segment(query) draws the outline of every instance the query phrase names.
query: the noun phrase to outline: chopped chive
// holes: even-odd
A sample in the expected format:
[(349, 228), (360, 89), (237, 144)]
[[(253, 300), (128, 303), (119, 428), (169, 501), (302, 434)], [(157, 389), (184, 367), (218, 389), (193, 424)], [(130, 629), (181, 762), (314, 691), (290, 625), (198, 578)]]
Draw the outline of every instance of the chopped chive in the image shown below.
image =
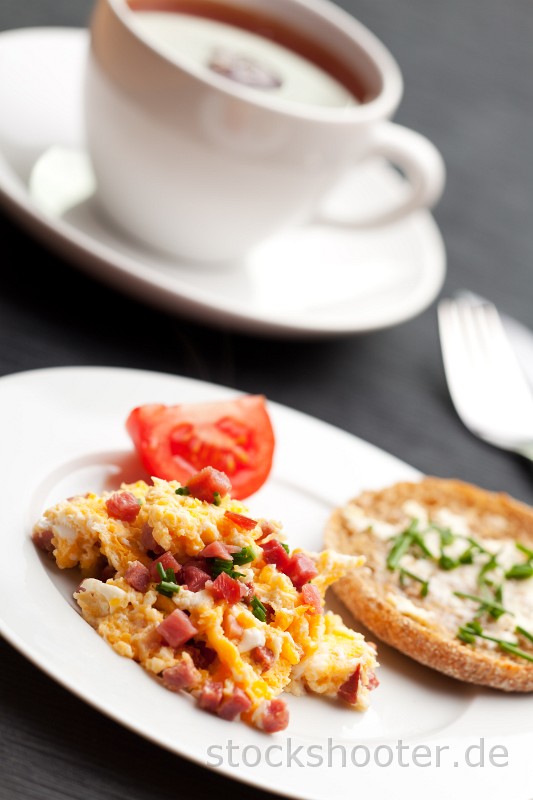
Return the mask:
[(256, 553), (252, 546), (243, 547), (238, 553), (233, 554), (232, 558), (235, 565), (240, 566), (254, 561), (256, 557)]
[(173, 582), (165, 581), (161, 581), (156, 588), (159, 593), (163, 594), (168, 597), (171, 597), (175, 593), (180, 592), (180, 586)]
[(387, 566), (389, 570), (393, 570), (397, 568), (402, 557), (405, 555), (412, 543), (412, 533), (408, 530), (395, 537), (393, 545), (387, 557)]
[(505, 574), (506, 579), (524, 580), (529, 578), (533, 576), (533, 564), (527, 563), (513, 565)]
[(167, 573), (160, 562), (157, 562), (156, 568), (159, 575), (162, 581), (168, 580), (167, 579)]
[(262, 622), (266, 622), (266, 618), (267, 614), (265, 606), (261, 602), (258, 598), (254, 595), (250, 603), (253, 615)]
[(476, 640), (476, 635), (472, 633), (464, 627), (460, 627), (457, 634), (457, 638), (464, 642), (468, 644), (475, 644)]
[(515, 631), (515, 633), (521, 635), (527, 639), (532, 643), (533, 643), (533, 634), (529, 632), (520, 626), (516, 626)]
[(473, 563), (474, 548), (471, 544), (458, 558), (459, 563), (464, 565)]
[(213, 578), (217, 578), (220, 573), (224, 572), (233, 578), (244, 577), (244, 573), (237, 572), (234, 568), (234, 562), (226, 559), (218, 558), (208, 558), (207, 560), (210, 565), (211, 573)]
[(456, 560), (443, 553), (442, 552), (439, 561), (439, 567), (445, 571), (449, 571), (456, 568), (458, 566), (459, 562)]
[(495, 619), (497, 619), (504, 614), (507, 613), (514, 616), (514, 613), (509, 611), (500, 604), (500, 603), (474, 595), (457, 591), (456, 590), (453, 594), (458, 597), (464, 599), (469, 599), (479, 604), (478, 612), (486, 612)]
[(482, 627), (478, 620), (475, 619), (460, 627), (457, 635), (461, 640), (471, 644), (475, 643), (475, 637), (480, 636), (483, 632)]
[(421, 584), (420, 597), (426, 597), (428, 593), (429, 587), (429, 581), (425, 580), (411, 572), (405, 569), (400, 568), (400, 584), (403, 588), (405, 577), (407, 577)]
[(527, 556), (528, 560), (533, 560), (533, 550), (520, 543), (516, 543), (516, 548), (521, 552)]
[(216, 507), (221, 505), (221, 496), (219, 492), (215, 491), (213, 494), (213, 503)]
[(289, 546), (285, 543), (281, 543), (281, 545), (285, 550), (287, 554), (290, 554), (290, 550)]
[(470, 536), (461, 536), (460, 538), (464, 539), (474, 549), (481, 553), (491, 556), (493, 554), (485, 548), (474, 538)]
[(485, 583), (489, 583), (485, 577), (488, 573), (494, 570), (499, 566), (496, 555), (492, 554), (491, 556), (480, 569), (477, 580), (479, 586)]
[[(469, 644), (474, 644), (477, 637), (494, 642), (505, 652), (527, 660), (533, 663), (533, 655), (520, 648), (518, 644), (497, 638), (484, 633), (480, 624), (477, 620), (473, 620), (458, 628), (457, 636), (460, 640)], [(522, 632), (518, 625), (515, 632)], [(530, 635), (525, 632), (528, 637)], [(533, 637), (530, 638), (533, 642)]]
[(420, 548), (425, 557), (433, 559), (434, 555), (425, 543), (423, 536), (420, 532), (414, 531), (412, 534), (413, 545), (414, 544)]
[(499, 640), (497, 643), (502, 650), (509, 653), (525, 659), (533, 663), (533, 654), (528, 653), (523, 650), (516, 645), (502, 640)]
[(175, 494), (181, 496), (186, 496), (190, 495), (190, 491), (188, 487), (186, 486), (182, 486), (175, 490)]
[(429, 527), (439, 533), (441, 547), (444, 547), (448, 546), (454, 542), (456, 537), (450, 528), (443, 527), (436, 524), (432, 522)]

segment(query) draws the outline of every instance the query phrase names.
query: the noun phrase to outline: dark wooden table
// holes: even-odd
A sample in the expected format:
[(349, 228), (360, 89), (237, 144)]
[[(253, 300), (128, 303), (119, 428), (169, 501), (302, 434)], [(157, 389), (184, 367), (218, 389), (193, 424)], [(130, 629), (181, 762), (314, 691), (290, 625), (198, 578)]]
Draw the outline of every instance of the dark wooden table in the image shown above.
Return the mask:
[[(317, 343), (288, 343), (218, 331), (148, 308), (88, 278), (44, 248), (0, 212), (0, 237), (3, 252), (0, 291), (0, 375), (40, 367), (67, 365), (115, 365), (167, 371), (266, 394), (270, 398), (314, 415), (368, 440), (426, 472), (474, 481), (489, 489), (503, 489), (526, 501), (533, 501), (533, 478), (531, 465), (475, 440), (462, 426), (450, 405), (441, 364), (434, 306), (408, 324), (370, 336)], [(449, 0), (445, 4), (423, 0), (344, 0), (343, 4), (381, 37), (398, 59), (405, 76), (406, 90), (397, 120), (423, 132), (438, 145), (448, 165), (448, 187), (435, 215), (446, 242), (449, 264), (445, 293), (468, 287), (494, 300), (500, 308), (533, 326), (533, 161), (531, 147), (533, 100), (533, 14), (526, 0)], [(63, 690), (5, 643), (1, 643), (0, 718), (0, 797), (45, 800), (80, 798), (151, 800), (177, 795), (197, 800), (235, 790), (227, 780), (174, 757), (114, 724)], [(26, 26), (84, 26), (89, 16), (92, 0), (1, 0), (0, 30)], [(64, 303), (57, 290), (98, 310), (98, 319), (79, 313), (78, 302)], [(268, 796), (254, 789), (239, 785), (239, 797)]]

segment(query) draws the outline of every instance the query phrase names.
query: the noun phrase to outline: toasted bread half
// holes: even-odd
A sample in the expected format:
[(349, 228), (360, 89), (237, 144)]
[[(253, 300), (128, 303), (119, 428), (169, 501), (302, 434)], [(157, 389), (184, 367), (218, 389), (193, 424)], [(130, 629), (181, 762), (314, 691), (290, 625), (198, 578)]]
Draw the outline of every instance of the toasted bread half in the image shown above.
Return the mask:
[[(415, 483), (400, 483), (379, 491), (367, 491), (333, 513), (326, 530), (326, 545), (344, 553), (365, 555), (367, 566), (338, 581), (334, 590), (351, 612), (379, 638), (421, 663), (460, 680), (515, 692), (533, 692), (533, 662), (505, 650), (497, 643), (476, 637), (470, 644), (457, 637), (460, 627), (476, 619), (485, 633), (517, 643), (521, 652), (533, 657), (533, 642), (516, 631), (517, 620), (528, 633), (533, 632), (533, 578), (507, 579), (510, 558), (518, 563), (531, 564), (526, 550), (533, 550), (533, 509), (503, 494), (494, 494), (456, 480), (427, 478)], [(414, 580), (404, 573), (400, 582), (400, 569), (387, 566), (394, 543), (418, 516), (427, 515), (424, 521), (414, 523), (418, 528), (432, 531), (433, 540), (443, 529), (453, 530), (455, 524), (460, 532), (452, 546), (457, 556), (463, 541), (465, 553), (470, 539), (481, 543), (499, 559), (505, 551), (508, 564), (484, 573), (480, 582), (480, 572), (490, 557), (474, 548), (474, 563), (441, 570), (437, 556), (429, 559), (415, 544), (399, 562), (399, 566), (407, 562), (406, 571), (428, 578), (424, 596), (421, 581)], [(507, 613), (496, 619), (475, 601), (458, 597), (456, 591), (485, 597), (497, 590), (497, 581), (501, 587), (500, 606), (506, 606), (506, 594), (513, 602), (514, 615)], [(440, 528), (432, 529), (430, 523), (440, 521)], [(519, 551), (516, 547), (517, 541), (527, 549)]]

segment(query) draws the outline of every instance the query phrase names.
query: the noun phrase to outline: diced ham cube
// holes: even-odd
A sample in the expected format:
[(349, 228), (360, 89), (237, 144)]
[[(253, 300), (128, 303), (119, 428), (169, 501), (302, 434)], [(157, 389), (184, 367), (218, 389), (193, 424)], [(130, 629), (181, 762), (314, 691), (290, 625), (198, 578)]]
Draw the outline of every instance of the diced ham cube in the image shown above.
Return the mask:
[(240, 529), (249, 531), (254, 529), (257, 525), (257, 521), (245, 516), (238, 513), (227, 510), (224, 516)]
[(38, 548), (44, 552), (48, 553), (52, 553), (54, 549), (54, 545), (52, 543), (52, 539), (54, 535), (52, 529), (41, 530), (35, 529), (32, 535), (32, 539), (34, 543)]
[(190, 495), (202, 501), (210, 503), (214, 502), (216, 493), (222, 498), (231, 492), (231, 482), (225, 473), (208, 466), (192, 477), (187, 483)]
[(106, 501), (106, 506), (109, 516), (125, 522), (131, 523), (135, 521), (140, 509), (140, 504), (136, 497), (131, 492), (118, 492), (110, 496)]
[(267, 703), (258, 724), (265, 732), (270, 733), (278, 732), (287, 728), (289, 720), (289, 711), (284, 700), (280, 698), (275, 698)]
[(195, 641), (186, 646), (187, 651), (191, 656), (195, 666), (199, 669), (207, 669), (217, 657), (216, 651), (211, 648), (204, 642), (200, 640), (201, 641)]
[(162, 675), (163, 682), (166, 688), (172, 691), (189, 690), (198, 685), (202, 676), (189, 657), (183, 657), (178, 664), (163, 670)]
[(217, 713), (221, 718), (232, 722), (240, 713), (249, 709), (252, 705), (251, 701), (245, 693), (244, 691), (237, 687), (233, 691), (232, 695), (224, 699), (218, 708)]
[(158, 544), (153, 536), (153, 529), (149, 524), (144, 524), (141, 533), (141, 545), (146, 552), (150, 552), (154, 553), (158, 555), (164, 552), (163, 548)]
[(216, 712), (221, 703), (223, 695), (223, 684), (219, 682), (207, 680), (198, 698), (198, 704), (200, 708), (212, 712)]
[(171, 647), (177, 648), (189, 641), (198, 631), (184, 612), (177, 608), (157, 626), (157, 630), (160, 634)]
[(291, 560), (290, 557), (280, 542), (274, 538), (262, 545), (264, 559), (267, 563), (274, 564), (280, 572), (285, 572)]
[(232, 605), (241, 599), (241, 595), (240, 582), (231, 577), (226, 573), (222, 572), (217, 577), (209, 588), (209, 590), (214, 598), (218, 600), (221, 599), (225, 600), (230, 605)]
[(173, 569), (176, 577), (180, 571), (181, 567), (172, 554), (167, 551), (153, 561), (150, 567), (150, 576), (152, 581), (160, 582), (161, 578), (156, 564), (160, 563), (165, 571), (168, 569)]
[(308, 581), (317, 576), (318, 572), (317, 567), (310, 557), (302, 553), (296, 553), (292, 555), (286, 568), (282, 570), (289, 577), (296, 588), (300, 591)]
[(313, 613), (321, 614), (323, 611), (321, 595), (318, 587), (310, 583), (305, 583), (301, 591), (302, 602), (309, 605), (313, 609)]
[(353, 706), (357, 701), (360, 676), (360, 665), (358, 665), (350, 677), (342, 684), (337, 693), (340, 698)]
[(124, 575), (124, 579), (131, 587), (137, 591), (144, 593), (148, 590), (151, 581), (150, 572), (148, 568), (138, 561), (133, 561), (128, 567)]
[(275, 656), (273, 651), (267, 646), (256, 646), (251, 652), (253, 659), (261, 666), (263, 671), (267, 670), (271, 667), (275, 660)]
[(234, 553), (241, 548), (233, 548), (233, 546), (228, 546), (219, 541), (214, 541), (209, 544), (201, 551), (200, 556), (204, 558), (219, 558), (231, 561), (232, 559), (230, 548), (231, 547)]
[(190, 592), (197, 592), (204, 589), (206, 583), (210, 578), (209, 574), (194, 564), (185, 564), (181, 570), (180, 577), (180, 581)]

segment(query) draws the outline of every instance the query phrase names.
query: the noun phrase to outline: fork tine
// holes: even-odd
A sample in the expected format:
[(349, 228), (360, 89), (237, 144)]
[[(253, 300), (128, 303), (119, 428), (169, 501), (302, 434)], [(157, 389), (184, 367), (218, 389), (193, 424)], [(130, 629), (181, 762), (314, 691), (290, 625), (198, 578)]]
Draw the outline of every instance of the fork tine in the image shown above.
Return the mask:
[(476, 385), (472, 382), (473, 370), (473, 364), (470, 350), (465, 346), (464, 329), (457, 302), (450, 300), (442, 300), (439, 304), (438, 310), (439, 330), (445, 372), (448, 385), (453, 402), (459, 414), (464, 415), (468, 414), (468, 409), (464, 401), (466, 397), (478, 392)]
[(482, 341), (486, 359), (492, 363), (494, 378), (498, 379), (498, 374), (507, 376), (507, 380), (512, 381), (515, 397), (519, 396), (522, 401), (532, 402), (531, 390), (519, 362), (506, 334), (499, 314), (495, 306), (487, 303), (472, 309), (476, 316), (480, 339)]
[(491, 304), (472, 303), (468, 300), (462, 299), (457, 301), (447, 300), (441, 301), (438, 311), (439, 327), (445, 372), (451, 396), (457, 412), (467, 427), (487, 440), (504, 447), (525, 451), (518, 443), (526, 439), (530, 444), (533, 440), (533, 395), (506, 334), (496, 308)]

